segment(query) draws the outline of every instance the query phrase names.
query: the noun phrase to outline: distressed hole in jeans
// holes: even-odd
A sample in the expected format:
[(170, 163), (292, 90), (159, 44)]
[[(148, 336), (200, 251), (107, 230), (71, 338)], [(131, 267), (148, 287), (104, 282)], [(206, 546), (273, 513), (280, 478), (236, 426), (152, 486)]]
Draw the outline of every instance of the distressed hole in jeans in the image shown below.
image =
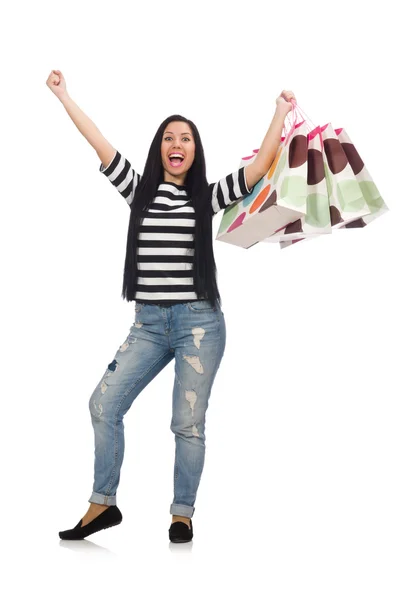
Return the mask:
[[(185, 397), (186, 399), (189, 403), (191, 408), (192, 414), (193, 417), (194, 413), (194, 406), (197, 400), (197, 393), (193, 390), (186, 390), (185, 393)], [(193, 424), (192, 427), (192, 434), (197, 437), (199, 437), (199, 433), (197, 428), (195, 424)]]
[(194, 327), (192, 330), (193, 337), (195, 346), (199, 349), (200, 347), (200, 342), (203, 338), (205, 334), (205, 329), (204, 329), (200, 327)]
[(189, 402), (192, 413), (192, 417), (194, 413), (194, 406), (197, 400), (197, 395), (195, 391), (193, 390), (186, 390), (185, 393), (185, 397), (188, 402)]
[(200, 374), (203, 374), (204, 370), (199, 357), (194, 355), (195, 356), (189, 356), (183, 355), (183, 359), (187, 361), (194, 370)]
[(102, 395), (106, 390), (108, 386), (105, 380), (108, 377), (115, 371), (116, 371), (119, 365), (118, 364), (116, 359), (114, 359), (108, 366), (103, 379), (101, 383), (101, 389)]
[(117, 369), (118, 365), (117, 361), (115, 358), (108, 366), (108, 368), (109, 370), (114, 372)]
[(122, 352), (123, 352), (129, 347), (130, 343), (136, 343), (137, 339), (138, 338), (132, 337), (129, 335), (123, 344), (120, 346), (119, 351)]
[(100, 417), (102, 414), (103, 409), (102, 404), (99, 403), (99, 405), (96, 404), (95, 400), (93, 400), (93, 404), (96, 412), (97, 412), (97, 416)]

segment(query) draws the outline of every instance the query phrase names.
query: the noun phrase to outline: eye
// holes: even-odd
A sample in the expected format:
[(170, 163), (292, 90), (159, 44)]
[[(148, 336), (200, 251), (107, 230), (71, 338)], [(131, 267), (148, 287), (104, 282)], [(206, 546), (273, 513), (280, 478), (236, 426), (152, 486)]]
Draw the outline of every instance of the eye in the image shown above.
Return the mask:
[[(171, 136), (167, 136), (165, 139), (166, 142), (168, 139), (171, 139)], [(182, 138), (188, 141), (190, 141), (190, 138), (186, 137), (184, 138)]]

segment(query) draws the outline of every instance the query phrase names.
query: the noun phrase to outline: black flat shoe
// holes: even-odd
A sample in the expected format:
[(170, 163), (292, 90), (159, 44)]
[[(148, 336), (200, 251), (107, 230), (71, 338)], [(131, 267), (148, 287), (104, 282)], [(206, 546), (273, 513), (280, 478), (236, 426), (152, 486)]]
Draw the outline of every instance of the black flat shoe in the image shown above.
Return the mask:
[(176, 521), (172, 523), (169, 529), (169, 537), (170, 541), (178, 543), (183, 542), (188, 542), (192, 540), (193, 536), (193, 530), (192, 521), (190, 518), (190, 527), (185, 523), (181, 521)]
[(111, 505), (99, 515), (87, 524), (85, 526), (81, 526), (82, 520), (72, 529), (61, 531), (59, 533), (59, 538), (67, 540), (78, 540), (83, 539), (88, 536), (101, 530), (120, 524), (122, 520), (122, 513), (116, 505)]

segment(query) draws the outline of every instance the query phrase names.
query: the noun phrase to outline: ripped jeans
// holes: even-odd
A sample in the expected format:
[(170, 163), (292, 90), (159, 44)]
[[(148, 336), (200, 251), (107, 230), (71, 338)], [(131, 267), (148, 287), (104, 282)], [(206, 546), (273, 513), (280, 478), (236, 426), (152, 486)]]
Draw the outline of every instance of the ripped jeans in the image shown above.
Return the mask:
[(124, 453), (124, 429), (123, 418), (137, 396), (147, 385), (171, 360), (175, 357), (175, 374), (173, 392), (171, 429), (175, 437), (174, 496), (170, 508), (170, 514), (188, 517), (193, 517), (196, 496), (204, 464), (205, 450), (205, 417), (212, 386), (224, 352), (226, 340), (225, 317), (218, 302), (214, 308), (208, 300), (196, 300), (188, 302), (175, 304), (167, 307), (136, 301), (134, 322), (127, 337), (108, 366), (89, 400), (89, 409), (94, 430), (95, 452), (94, 481), (93, 489), (89, 502), (116, 506), (116, 495)]

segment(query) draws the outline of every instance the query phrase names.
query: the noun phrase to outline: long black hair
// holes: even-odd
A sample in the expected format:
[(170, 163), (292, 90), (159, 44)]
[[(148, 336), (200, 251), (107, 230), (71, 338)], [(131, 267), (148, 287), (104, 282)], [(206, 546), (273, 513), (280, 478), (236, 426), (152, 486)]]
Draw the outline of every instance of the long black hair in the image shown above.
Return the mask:
[(193, 269), (193, 279), (198, 299), (208, 299), (214, 307), (216, 302), (221, 303), (217, 282), (217, 271), (213, 252), (212, 235), (212, 214), (210, 210), (211, 194), (207, 180), (204, 152), (198, 129), (192, 121), (178, 114), (174, 114), (163, 121), (159, 127), (152, 141), (147, 158), (143, 174), (135, 191), (134, 197), (130, 207), (131, 211), (130, 215), (125, 259), (122, 297), (128, 301), (133, 301), (137, 288), (137, 238), (142, 217), (156, 195), (159, 184), (164, 181), (164, 170), (161, 158), (161, 145), (164, 132), (169, 123), (173, 121), (181, 121), (187, 123), (192, 130), (195, 143), (195, 158), (185, 178), (184, 184), (187, 188), (187, 193), (195, 210), (195, 247)]

